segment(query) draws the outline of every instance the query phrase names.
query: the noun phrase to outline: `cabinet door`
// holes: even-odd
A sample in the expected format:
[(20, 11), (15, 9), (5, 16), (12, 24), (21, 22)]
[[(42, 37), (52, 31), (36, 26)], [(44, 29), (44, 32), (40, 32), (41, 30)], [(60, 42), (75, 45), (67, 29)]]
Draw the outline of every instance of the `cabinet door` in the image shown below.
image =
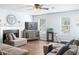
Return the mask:
[(26, 31), (25, 36), (27, 38), (29, 38), (29, 35)]
[(25, 38), (29, 38), (29, 36), (28, 32), (24, 31), (23, 32), (23, 37)]
[(31, 38), (33, 38), (33, 34), (32, 31), (29, 31), (28, 34), (29, 34), (29, 38), (33, 39)]
[(39, 39), (39, 32), (34, 32), (34, 37), (35, 39)]
[(39, 32), (35, 32), (35, 37), (39, 37)]

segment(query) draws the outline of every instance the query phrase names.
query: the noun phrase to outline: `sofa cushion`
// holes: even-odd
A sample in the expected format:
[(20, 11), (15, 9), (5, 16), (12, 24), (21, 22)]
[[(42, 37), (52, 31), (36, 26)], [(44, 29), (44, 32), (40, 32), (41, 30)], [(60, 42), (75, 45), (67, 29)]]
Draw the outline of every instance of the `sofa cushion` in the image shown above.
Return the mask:
[(70, 49), (65, 52), (64, 55), (76, 55), (77, 54), (78, 46), (76, 45), (70, 45), (69, 47)]
[(62, 55), (74, 55), (74, 53), (72, 51), (68, 50)]
[(57, 55), (61, 55), (65, 53), (64, 52), (68, 50), (70, 48), (67, 46), (63, 46), (57, 53)]
[(69, 48), (71, 49), (68, 49), (74, 53), (74, 55), (77, 54), (78, 48), (78, 46), (76, 45), (70, 45)]
[(13, 47), (9, 49), (4, 50), (8, 53), (5, 54), (10, 55), (25, 55), (29, 54), (28, 51), (20, 48)]
[(20, 48), (11, 46), (6, 44), (0, 44), (0, 56), (1, 54), (8, 55), (25, 55), (29, 54), (28, 51)]
[(79, 47), (78, 45), (77, 55), (79, 55)]
[(4, 50), (3, 51), (7, 49), (11, 48), (13, 47), (6, 44), (0, 44), (0, 50)]
[(57, 53), (58, 51), (58, 49), (56, 47), (54, 50), (53, 48), (51, 52), (53, 53)]

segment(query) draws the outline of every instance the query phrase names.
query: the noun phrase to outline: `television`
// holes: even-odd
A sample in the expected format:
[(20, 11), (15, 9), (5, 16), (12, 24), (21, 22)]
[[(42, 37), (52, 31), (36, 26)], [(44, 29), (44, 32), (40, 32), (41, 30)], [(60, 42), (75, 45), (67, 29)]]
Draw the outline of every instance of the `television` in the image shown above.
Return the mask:
[(28, 30), (37, 30), (38, 28), (38, 23), (36, 22), (25, 22), (25, 29)]

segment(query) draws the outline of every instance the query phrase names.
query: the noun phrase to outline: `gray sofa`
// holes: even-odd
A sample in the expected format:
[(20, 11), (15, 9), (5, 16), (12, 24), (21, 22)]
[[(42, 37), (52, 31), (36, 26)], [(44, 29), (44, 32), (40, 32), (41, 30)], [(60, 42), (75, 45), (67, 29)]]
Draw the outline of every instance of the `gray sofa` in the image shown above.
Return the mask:
[(29, 54), (28, 50), (20, 49), (22, 48), (15, 47), (5, 44), (0, 43), (0, 55), (28, 55)]
[(48, 44), (43, 47), (44, 53), (46, 55), (79, 55), (79, 41), (77, 40), (71, 40), (71, 41), (65, 44), (59, 43), (52, 43)]

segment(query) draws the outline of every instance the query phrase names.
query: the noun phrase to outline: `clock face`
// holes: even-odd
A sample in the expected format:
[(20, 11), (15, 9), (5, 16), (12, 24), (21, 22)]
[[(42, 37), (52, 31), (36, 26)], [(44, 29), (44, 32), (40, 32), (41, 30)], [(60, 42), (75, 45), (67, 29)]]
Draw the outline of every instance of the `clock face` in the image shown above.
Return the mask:
[(13, 15), (9, 15), (8, 14), (7, 19), (8, 24), (12, 25), (16, 23), (16, 17)]

